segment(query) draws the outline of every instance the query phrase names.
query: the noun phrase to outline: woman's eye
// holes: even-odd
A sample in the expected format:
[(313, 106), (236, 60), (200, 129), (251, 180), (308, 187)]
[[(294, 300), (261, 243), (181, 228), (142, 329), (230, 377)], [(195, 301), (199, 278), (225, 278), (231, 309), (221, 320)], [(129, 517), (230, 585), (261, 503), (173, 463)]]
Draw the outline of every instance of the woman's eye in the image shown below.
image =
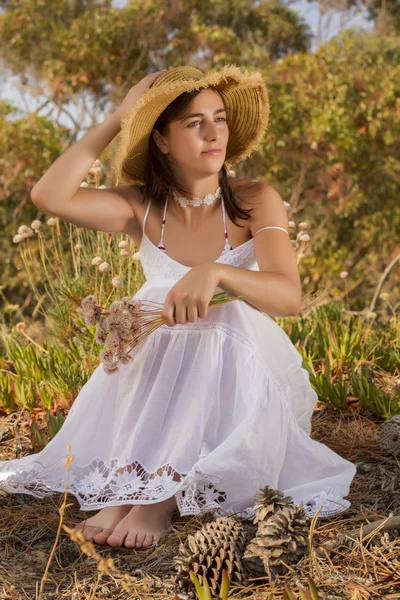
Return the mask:
[[(192, 122), (187, 126), (190, 127), (195, 124), (201, 122), (197, 120), (197, 121)], [(226, 119), (222, 117), (218, 117), (220, 118), (217, 118), (217, 120), (222, 119), (224, 121), (226, 121)]]

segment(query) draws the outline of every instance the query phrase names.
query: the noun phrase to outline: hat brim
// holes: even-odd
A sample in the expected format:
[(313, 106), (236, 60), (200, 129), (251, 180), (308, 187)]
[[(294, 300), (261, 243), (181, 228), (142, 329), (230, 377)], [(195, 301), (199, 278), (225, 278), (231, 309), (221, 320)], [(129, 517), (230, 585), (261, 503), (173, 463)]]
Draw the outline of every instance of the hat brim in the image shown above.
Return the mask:
[(183, 93), (210, 87), (215, 88), (220, 94), (226, 106), (229, 134), (225, 162), (227, 168), (249, 157), (258, 147), (267, 129), (270, 109), (268, 93), (261, 73), (255, 72), (250, 74), (243, 69), (234, 65), (227, 65), (214, 73), (207, 75), (192, 67), (175, 67), (158, 77), (151, 88), (147, 90), (124, 116), (121, 122), (120, 142), (114, 161), (114, 172), (117, 180), (133, 184), (140, 184), (144, 182), (150, 134), (159, 116), (171, 102)]

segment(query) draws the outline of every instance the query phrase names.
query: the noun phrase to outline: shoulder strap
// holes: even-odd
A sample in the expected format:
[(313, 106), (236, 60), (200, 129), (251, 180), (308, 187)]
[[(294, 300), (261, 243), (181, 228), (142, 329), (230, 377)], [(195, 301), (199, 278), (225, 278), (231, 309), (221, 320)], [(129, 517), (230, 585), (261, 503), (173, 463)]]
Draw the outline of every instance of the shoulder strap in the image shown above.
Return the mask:
[(221, 197), (221, 203), (223, 215), (224, 232), (225, 238), (225, 246), (229, 245), (231, 250), (232, 250), (232, 247), (228, 239), (227, 225), (226, 220), (226, 216), (224, 202), (222, 195)]
[(165, 251), (164, 238), (164, 232), (166, 219), (166, 215), (168, 200), (168, 195), (167, 195), (164, 208), (163, 220), (162, 221), (161, 236), (160, 241), (158, 245), (159, 248)]
[(145, 231), (145, 225), (151, 202), (151, 198), (150, 198), (146, 209), (144, 218), (143, 223), (142, 231), (142, 235), (144, 235)]

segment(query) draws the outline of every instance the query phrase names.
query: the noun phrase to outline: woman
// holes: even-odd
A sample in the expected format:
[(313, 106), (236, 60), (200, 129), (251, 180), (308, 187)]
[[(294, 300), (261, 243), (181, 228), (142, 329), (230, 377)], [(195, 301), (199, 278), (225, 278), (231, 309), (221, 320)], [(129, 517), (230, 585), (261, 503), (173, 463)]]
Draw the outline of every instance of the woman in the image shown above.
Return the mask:
[[(147, 547), (157, 542), (170, 526), (173, 511), (177, 508), (181, 515), (198, 514), (211, 510), (217, 515), (253, 516), (254, 493), (267, 484), (288, 494), (312, 516), (321, 505), (321, 517), (345, 511), (351, 504), (344, 498), (357, 469), (326, 446), (310, 438), (312, 412), (318, 400), (301, 357), (283, 330), (267, 315), (288, 316), (300, 313), (301, 285), (296, 260), (289, 237), (286, 209), (278, 193), (267, 183), (232, 182), (227, 169), (250, 155), (258, 146), (267, 128), (269, 111), (268, 94), (260, 73), (246, 74), (234, 65), (208, 75), (186, 65), (149, 75), (132, 88), (117, 111), (58, 158), (32, 190), (32, 200), (38, 207), (78, 226), (105, 231), (123, 232), (133, 238), (139, 250), (146, 281), (133, 298), (163, 302), (163, 324), (131, 352), (133, 360), (111, 375), (100, 364), (77, 397), (60, 432), (40, 453), (0, 464), (1, 485), (7, 492), (26, 492), (38, 496), (64, 490), (66, 448), (69, 443), (74, 457), (69, 478), (69, 491), (77, 497), (82, 510), (102, 510), (78, 525), (88, 540), (113, 546)], [(121, 129), (121, 141), (115, 163), (116, 176), (126, 184), (103, 190), (78, 187), (92, 164)], [(214, 293), (225, 289), (243, 297), (218, 308), (207, 306)]]

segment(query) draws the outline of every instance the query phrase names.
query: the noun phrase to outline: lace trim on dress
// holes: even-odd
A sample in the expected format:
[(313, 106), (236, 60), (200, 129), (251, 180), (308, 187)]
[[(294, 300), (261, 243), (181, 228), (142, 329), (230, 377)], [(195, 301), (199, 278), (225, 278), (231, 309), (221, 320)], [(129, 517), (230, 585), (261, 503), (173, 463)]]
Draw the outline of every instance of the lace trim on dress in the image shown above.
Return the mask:
[[(227, 494), (218, 487), (222, 480), (215, 476), (206, 474), (197, 467), (184, 474), (179, 473), (169, 465), (165, 465), (153, 473), (143, 467), (139, 460), (126, 466), (119, 464), (119, 460), (114, 458), (108, 466), (102, 459), (94, 459), (88, 466), (71, 465), (68, 484), (68, 492), (76, 496), (82, 510), (97, 510), (106, 506), (145, 502), (149, 504), (159, 502), (175, 496), (178, 508), (182, 516), (202, 514), (211, 511), (219, 517), (235, 516), (241, 519), (252, 519), (255, 515), (254, 507), (250, 507), (238, 512), (226, 508), (228, 501)], [(67, 480), (67, 473), (54, 482), (54, 471), (64, 467), (66, 462), (62, 461), (49, 467), (44, 467), (38, 460), (24, 467), (20, 468), (0, 483), (0, 487), (10, 493), (23, 493), (39, 498), (65, 491)], [(301, 504), (311, 518), (322, 505), (319, 517), (329, 517), (341, 513), (350, 506), (350, 502), (339, 497), (332, 488), (327, 488)], [(11, 460), (4, 470), (13, 470)], [(53, 479), (45, 477), (53, 472)]]

